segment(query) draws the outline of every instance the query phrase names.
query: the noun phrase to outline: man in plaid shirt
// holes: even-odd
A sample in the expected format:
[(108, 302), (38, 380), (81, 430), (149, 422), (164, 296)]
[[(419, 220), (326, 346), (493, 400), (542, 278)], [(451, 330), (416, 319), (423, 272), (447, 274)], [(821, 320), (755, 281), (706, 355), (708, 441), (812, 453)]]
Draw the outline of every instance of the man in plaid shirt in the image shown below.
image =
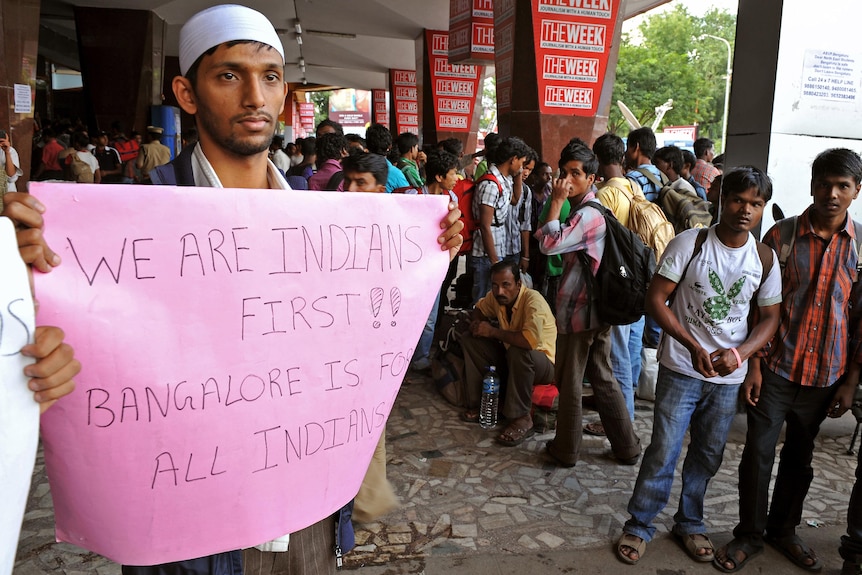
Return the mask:
[[(849, 149), (829, 149), (817, 156), (812, 165), (811, 194), (814, 202), (786, 229), (780, 221), (763, 238), (787, 262), (782, 272), (783, 288), (779, 328), (761, 358), (752, 357), (742, 393), (748, 405), (748, 432), (739, 471), (740, 520), (734, 531), (734, 540), (716, 552), (715, 566), (723, 572), (735, 572), (763, 550), (764, 542), (772, 544), (798, 566), (812, 572), (823, 568), (814, 551), (795, 534), (801, 519), (804, 500), (813, 477), (812, 461), (815, 437), (824, 418), (841, 416), (851, 405), (859, 379), (862, 356), (862, 334), (858, 314), (862, 307), (862, 292), (856, 280), (859, 236), (847, 209), (859, 193), (862, 182), (862, 158)], [(770, 508), (767, 501), (778, 436), (785, 422), (787, 426)], [(857, 496), (855, 517), (862, 517), (862, 504)]]
[[(596, 274), (604, 252), (606, 226), (603, 214), (591, 206), (575, 211), (574, 207), (589, 201), (597, 201), (593, 190), (598, 164), (595, 154), (581, 140), (573, 139), (562, 151), (559, 163), (560, 178), (554, 182), (549, 211), (543, 226), (536, 234), (542, 253), (549, 255), (563, 254), (564, 270), (556, 300), (556, 319), (558, 335), (555, 366), (556, 380), (560, 388), (558, 420), (555, 438), (547, 444), (547, 453), (561, 466), (572, 467), (577, 463), (582, 437), (582, 383), (585, 372), (592, 386), (599, 414), (615, 458), (624, 465), (634, 465), (640, 457), (640, 443), (634, 431), (619, 384), (613, 375), (610, 363), (611, 343), (609, 326), (599, 321), (595, 308), (590, 312), (585, 274)], [(558, 220), (564, 202), (569, 202), (574, 208), (566, 222)], [(582, 265), (578, 252), (585, 252), (590, 263), (589, 270)]]

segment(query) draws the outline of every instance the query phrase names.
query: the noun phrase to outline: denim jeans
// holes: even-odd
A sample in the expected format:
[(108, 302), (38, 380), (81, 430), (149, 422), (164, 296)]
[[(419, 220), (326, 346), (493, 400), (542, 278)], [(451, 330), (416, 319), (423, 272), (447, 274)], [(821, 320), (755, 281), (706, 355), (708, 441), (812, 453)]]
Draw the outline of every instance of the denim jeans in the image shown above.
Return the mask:
[(674, 517), (674, 532), (681, 534), (706, 533), (703, 517), (703, 503), (708, 483), (721, 466), (727, 436), (735, 413), (739, 384), (714, 384), (680, 374), (660, 365), (656, 389), (655, 412), (651, 442), (644, 455), (633, 494), (627, 507), (631, 517), (624, 526), (624, 531), (650, 542), (656, 530), (652, 523), (668, 502), (674, 478), (675, 468), (683, 446), (686, 430), (690, 428), (690, 441), (682, 469), (682, 487), (678, 510)]
[(490, 291), (490, 269), (491, 265), (490, 260), (487, 256), (474, 256), (470, 255), (469, 258), (473, 272), (473, 306)]
[(611, 364), (613, 373), (619, 384), (625, 400), (626, 407), (633, 422), (634, 419), (634, 392), (640, 372), (640, 355), (642, 346), (643, 318), (632, 324), (611, 327)]
[(413, 355), (412, 360), (413, 367), (419, 369), (424, 369), (430, 366), (430, 353), (433, 342), (439, 307), (439, 294), (435, 300)]

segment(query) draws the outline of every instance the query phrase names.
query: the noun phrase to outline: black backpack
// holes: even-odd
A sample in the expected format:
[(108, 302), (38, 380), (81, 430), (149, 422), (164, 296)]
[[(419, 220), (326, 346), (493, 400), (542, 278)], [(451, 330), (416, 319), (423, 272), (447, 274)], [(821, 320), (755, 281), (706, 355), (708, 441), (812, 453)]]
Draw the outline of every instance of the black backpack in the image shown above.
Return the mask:
[[(644, 243), (637, 234), (621, 224), (607, 208), (595, 201), (588, 201), (576, 207), (572, 213), (586, 206), (596, 209), (603, 215), (606, 225), (605, 247), (601, 262), (595, 276), (587, 275), (588, 303), (588, 317), (591, 317), (592, 305), (596, 305), (598, 318), (604, 323), (612, 325), (628, 325), (640, 319), (645, 313), (645, 296), (656, 267), (654, 251)], [(585, 251), (580, 251), (579, 256), (585, 269), (589, 270), (589, 262)]]

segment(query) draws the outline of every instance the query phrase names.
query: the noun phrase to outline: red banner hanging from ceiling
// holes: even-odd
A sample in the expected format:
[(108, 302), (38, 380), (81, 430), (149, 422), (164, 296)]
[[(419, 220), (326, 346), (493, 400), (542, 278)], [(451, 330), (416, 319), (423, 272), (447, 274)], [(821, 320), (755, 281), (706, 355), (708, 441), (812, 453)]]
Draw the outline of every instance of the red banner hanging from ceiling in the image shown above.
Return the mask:
[(448, 32), (426, 30), (426, 39), (436, 125), (437, 131), (462, 132), (469, 132), (475, 104), (479, 88), (480, 67), (474, 65), (450, 64), (448, 60)]
[(402, 70), (390, 69), (390, 91), (392, 98), (392, 104), (395, 114), (395, 135), (406, 132), (418, 134), (418, 99), (416, 83), (416, 72), (412, 70)]
[(594, 116), (597, 112), (598, 102), (607, 67), (612, 42), (620, 7), (620, 0), (532, 0), (534, 38), (540, 111), (544, 114)]
[(450, 0), (449, 47), (449, 61), (453, 63), (469, 63), (483, 65), (489, 62), (494, 62), (494, 21), (493, 0)]

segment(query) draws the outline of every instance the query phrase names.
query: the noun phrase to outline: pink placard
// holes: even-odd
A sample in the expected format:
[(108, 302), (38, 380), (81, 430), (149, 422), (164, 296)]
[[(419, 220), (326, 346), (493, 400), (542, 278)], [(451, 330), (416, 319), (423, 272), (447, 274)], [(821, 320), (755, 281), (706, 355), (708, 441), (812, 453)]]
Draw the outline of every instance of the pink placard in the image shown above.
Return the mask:
[(449, 262), (436, 241), (447, 206), (446, 197), (140, 186), (33, 184), (32, 192), (47, 205), (45, 236), (64, 261), (60, 268), (37, 278), (40, 324), (62, 326), (83, 365), (76, 391), (49, 411), (43, 421), (46, 458), (56, 513), (57, 537), (128, 565), (156, 564), (251, 546), (306, 527), (339, 509), (356, 495)]

